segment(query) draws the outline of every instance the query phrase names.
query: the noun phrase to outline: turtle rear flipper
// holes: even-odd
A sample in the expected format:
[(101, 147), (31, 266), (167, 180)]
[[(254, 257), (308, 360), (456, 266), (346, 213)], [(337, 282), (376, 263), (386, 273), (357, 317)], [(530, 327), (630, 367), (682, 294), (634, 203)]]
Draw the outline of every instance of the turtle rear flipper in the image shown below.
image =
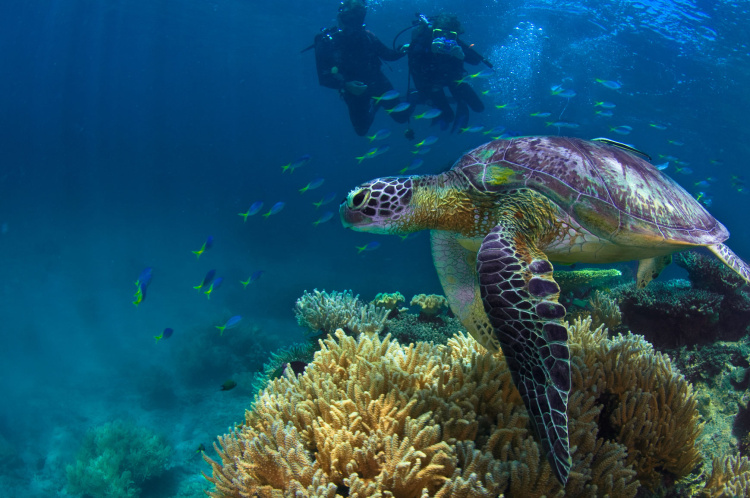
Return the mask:
[(721, 244), (710, 245), (706, 247), (712, 252), (723, 262), (745, 280), (745, 282), (750, 283), (750, 266), (736, 255), (727, 245), (719, 243)]
[(557, 302), (559, 287), (552, 277), (553, 266), (533, 243), (513, 228), (502, 225), (497, 226), (484, 238), (477, 256), (477, 268), (481, 299), (496, 336), (500, 343), (515, 384), (520, 392), (530, 416), (530, 420), (541, 442), (547, 458), (558, 480), (564, 485), (567, 481), (571, 465), (568, 436), (567, 404), (571, 381), (566, 327), (560, 323), (565, 314), (565, 308)]

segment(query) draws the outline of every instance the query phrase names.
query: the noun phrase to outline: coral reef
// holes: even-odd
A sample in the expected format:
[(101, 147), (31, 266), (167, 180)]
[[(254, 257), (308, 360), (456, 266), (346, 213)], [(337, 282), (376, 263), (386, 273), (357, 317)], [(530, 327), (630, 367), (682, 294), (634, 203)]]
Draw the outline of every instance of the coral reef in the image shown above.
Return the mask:
[(428, 295), (424, 294), (420, 294), (413, 296), (410, 302), (410, 306), (417, 306), (420, 308), (419, 317), (424, 320), (433, 320), (445, 310), (448, 309), (448, 301), (444, 296), (432, 294)]
[(374, 305), (380, 307), (385, 308), (392, 312), (393, 311), (398, 311), (399, 303), (405, 303), (405, 297), (399, 292), (395, 292), (393, 293), (378, 293), (375, 297), (370, 303)]
[(614, 330), (620, 326), (622, 322), (622, 315), (620, 311), (619, 306), (616, 300), (610, 297), (606, 293), (599, 291), (595, 291), (589, 300), (588, 304), (591, 309), (592, 326), (596, 328), (601, 325), (610, 330)]
[(705, 486), (700, 490), (699, 497), (705, 498), (744, 497), (750, 496), (750, 461), (747, 457), (733, 456), (729, 456), (721, 458), (714, 458), (712, 464), (712, 469), (706, 480)]
[(338, 292), (334, 291), (330, 294), (314, 289), (313, 294), (305, 291), (303, 296), (296, 301), (295, 308), (295, 314), (300, 325), (306, 328), (312, 333), (326, 335), (332, 333), (339, 328), (343, 329), (355, 335), (362, 333), (375, 335), (382, 331), (386, 322), (389, 310), (372, 304), (365, 304), (359, 301), (359, 295), (354, 296), (351, 291)]
[(397, 318), (389, 320), (388, 325), (388, 333), (399, 342), (404, 345), (420, 341), (431, 342), (434, 344), (446, 344), (449, 339), (465, 328), (461, 322), (457, 318), (444, 315), (437, 319), (428, 321), (421, 319), (416, 315), (411, 313), (401, 313)]
[(596, 288), (609, 283), (613, 283), (622, 276), (622, 271), (615, 269), (607, 269), (588, 268), (579, 270), (554, 270), (553, 277), (560, 287), (562, 294), (576, 293), (574, 292), (581, 287)]
[(203, 455), (212, 468), (213, 496), (306, 496), (493, 497), (634, 496), (640, 484), (654, 487), (690, 473), (700, 459), (693, 445), (700, 430), (691, 388), (665, 357), (657, 353), (639, 336), (629, 335), (606, 339), (606, 329), (591, 330), (589, 319), (569, 326), (573, 381), (569, 410), (573, 470), (565, 490), (560, 487), (530, 430), (525, 409), (501, 354), (490, 354), (464, 333), (449, 340), (446, 347), (422, 342), (406, 347), (389, 338), (363, 335), (356, 339), (339, 330), (321, 342), (321, 349), (302, 375), (296, 376), (289, 370), (259, 394), (253, 411), (246, 411), (246, 422), (218, 440), (219, 463)]
[(145, 428), (133, 426), (118, 420), (95, 428), (86, 435), (74, 464), (67, 466), (68, 490), (73, 493), (87, 494), (95, 498), (101, 497), (112, 498), (140, 496), (141, 490), (140, 486), (148, 479), (159, 475), (164, 471), (171, 454), (171, 449), (162, 438)]
[(731, 295), (736, 290), (740, 289), (745, 283), (741, 277), (722, 262), (715, 257), (695, 250), (681, 252), (674, 257), (674, 263), (687, 270), (689, 278), (694, 287), (722, 294)]

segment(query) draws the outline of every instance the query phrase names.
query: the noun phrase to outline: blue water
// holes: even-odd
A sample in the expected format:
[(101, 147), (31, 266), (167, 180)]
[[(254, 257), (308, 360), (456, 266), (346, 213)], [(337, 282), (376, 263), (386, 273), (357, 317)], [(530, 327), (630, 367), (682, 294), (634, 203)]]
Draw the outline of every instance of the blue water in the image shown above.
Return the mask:
[[(5, 0), (0, 6), (0, 336), (3, 340), (0, 355), (0, 441), (0, 487), (17, 496), (53, 496), (64, 491), (66, 469), (86, 429), (116, 418), (130, 419), (166, 434), (176, 451), (169, 480), (149, 496), (169, 496), (206, 467), (193, 451), (240, 420), (252, 394), (246, 381), (272, 350), (302, 339), (291, 308), (305, 289), (352, 290), (368, 299), (383, 291), (440, 293), (425, 233), (405, 241), (343, 230), (337, 217), (316, 227), (312, 223), (361, 181), (395, 173), (412, 161), (411, 144), (401, 136), (405, 127), (379, 114), (370, 131), (390, 127), (389, 152), (358, 165), (355, 159), (372, 145), (354, 134), (337, 93), (317, 85), (313, 52), (303, 52), (320, 28), (335, 25), (336, 1), (138, 0)], [(732, 175), (750, 175), (746, 161), (750, 156), (747, 89), (750, 84), (750, 54), (746, 34), (750, 16), (747, 3), (707, 1), (469, 2), (372, 1), (367, 24), (386, 44), (420, 12), (431, 14), (444, 9), (457, 13), (467, 29), (463, 37), (494, 63), (496, 73), (474, 86), (493, 93), (483, 98), (488, 110), (471, 118), (471, 125), (504, 126), (516, 134), (566, 134), (586, 138), (607, 136), (644, 149), (690, 192), (712, 199), (709, 209), (733, 234), (728, 244), (743, 258), (750, 259), (749, 196), (732, 185)], [(450, 134), (413, 122), (418, 140), (434, 133), (440, 137), (418, 174), (447, 168), (461, 153), (488, 140), (479, 133)], [(153, 267), (153, 281), (141, 306), (133, 306), (134, 280), (145, 267)], [(226, 280), (210, 299), (193, 288), (211, 268)], [(268, 218), (236, 216), (260, 199), (266, 212), (277, 200), (287, 202), (284, 210)], [(398, 90), (407, 90), (406, 60), (386, 64), (383, 70)], [(307, 153), (313, 159), (292, 174), (282, 174), (281, 166)], [(244, 321), (218, 339), (214, 326), (240, 314)], [(598, 100), (616, 103), (612, 118), (596, 115)], [(316, 177), (326, 178), (322, 188), (300, 194), (298, 190)], [(311, 203), (334, 191), (338, 200), (317, 210)], [(266, 273), (244, 290), (239, 283), (258, 269)], [(679, 173), (666, 155), (689, 164), (692, 174)], [(193, 254), (210, 235), (215, 245), (198, 259)], [(359, 253), (355, 248), (376, 239), (383, 244), (377, 250)], [(240, 385), (231, 392), (218, 392), (219, 385), (231, 377)], [(551, 94), (555, 84), (576, 92), (570, 99)], [(171, 326), (175, 335), (156, 344), (152, 337)], [(622, 83), (618, 91), (596, 82), (596, 78)], [(560, 129), (545, 122), (575, 123), (577, 128)], [(610, 128), (626, 125), (633, 131), (625, 137)], [(710, 176), (715, 179), (707, 189), (694, 184)], [(550, 112), (550, 118), (531, 117), (533, 112)]]

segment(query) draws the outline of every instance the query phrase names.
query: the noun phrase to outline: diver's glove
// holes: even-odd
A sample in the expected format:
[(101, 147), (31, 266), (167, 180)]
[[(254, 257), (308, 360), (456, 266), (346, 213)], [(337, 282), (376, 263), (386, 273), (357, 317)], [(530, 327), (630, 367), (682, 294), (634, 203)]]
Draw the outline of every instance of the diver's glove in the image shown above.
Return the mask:
[(347, 81), (344, 87), (346, 91), (356, 96), (360, 95), (367, 89), (367, 85), (362, 82), (354, 80), (356, 81)]
[(460, 60), (464, 60), (465, 56), (465, 54), (463, 50), (460, 45), (456, 44), (457, 45), (453, 45), (450, 49), (449, 55), (454, 57)]

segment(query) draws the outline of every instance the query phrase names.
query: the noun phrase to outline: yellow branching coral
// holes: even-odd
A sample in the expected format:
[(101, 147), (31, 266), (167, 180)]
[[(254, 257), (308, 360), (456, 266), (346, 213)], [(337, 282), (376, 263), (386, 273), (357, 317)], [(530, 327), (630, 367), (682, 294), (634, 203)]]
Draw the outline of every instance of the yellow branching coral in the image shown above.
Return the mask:
[[(246, 422), (218, 440), (219, 463), (204, 456), (212, 466), (213, 497), (287, 496), (314, 497), (356, 496), (441, 497), (524, 497), (602, 496), (633, 497), (640, 483), (652, 483), (663, 468), (678, 477), (690, 470), (698, 457), (691, 446), (699, 428), (695, 420), (692, 394), (687, 384), (636, 335), (607, 340), (605, 329), (590, 330), (590, 321), (578, 321), (570, 328), (573, 383), (569, 409), (573, 470), (565, 490), (560, 487), (531, 432), (524, 406), (501, 354), (491, 354), (465, 334), (457, 335), (444, 347), (422, 342), (403, 347), (389, 338), (362, 335), (356, 339), (339, 331), (325, 339), (304, 373), (296, 377), (290, 370), (258, 394), (253, 411), (246, 411)], [(652, 448), (646, 447), (644, 438), (650, 438)]]
[(609, 329), (614, 329), (622, 323), (622, 316), (617, 301), (609, 296), (605, 293), (599, 291), (595, 291), (589, 301), (589, 305), (591, 308), (591, 314), (592, 324), (595, 328), (601, 325)]
[(714, 458), (712, 464), (712, 469), (699, 496), (708, 498), (743, 497), (750, 495), (750, 461), (747, 457), (733, 456), (728, 456), (723, 458)]

